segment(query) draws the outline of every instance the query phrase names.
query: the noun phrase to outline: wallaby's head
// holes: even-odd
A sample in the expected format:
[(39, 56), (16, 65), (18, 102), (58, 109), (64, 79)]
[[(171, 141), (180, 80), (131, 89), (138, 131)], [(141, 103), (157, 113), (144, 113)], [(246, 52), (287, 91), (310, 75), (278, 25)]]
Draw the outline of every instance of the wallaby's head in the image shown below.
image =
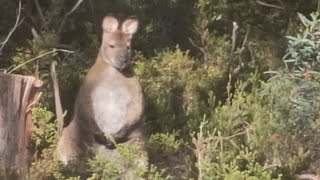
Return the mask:
[(103, 32), (102, 37), (102, 43), (100, 51), (103, 61), (117, 69), (121, 70), (127, 67), (131, 62), (131, 41), (133, 34), (137, 31), (138, 27), (138, 21), (137, 17), (133, 16), (128, 18), (121, 24), (119, 22), (115, 17), (110, 16), (106, 16), (102, 23)]

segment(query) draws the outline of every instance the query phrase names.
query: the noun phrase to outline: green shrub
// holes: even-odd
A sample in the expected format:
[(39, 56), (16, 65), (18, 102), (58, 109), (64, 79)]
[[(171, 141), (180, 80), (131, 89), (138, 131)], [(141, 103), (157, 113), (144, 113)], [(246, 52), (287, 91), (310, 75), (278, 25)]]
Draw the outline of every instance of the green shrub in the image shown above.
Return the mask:
[[(318, 163), (313, 160), (314, 157), (319, 157), (318, 153), (314, 149), (315, 145), (319, 144), (317, 138), (319, 131), (318, 123), (320, 106), (319, 99), (320, 88), (319, 90), (318, 72), (311, 73), (306, 76), (301, 74), (304, 70), (301, 65), (309, 66), (308, 69), (316, 70), (317, 64), (317, 59), (315, 53), (305, 49), (303, 45), (295, 46), (289, 46), (288, 54), (284, 58), (284, 63), (291, 64), (296, 69), (292, 71), (287, 69), (277, 72), (266, 82), (260, 81), (255, 74), (250, 76), (252, 77), (244, 81), (239, 81), (236, 85), (234, 93), (231, 93), (229, 85), (227, 102), (218, 106), (207, 116), (204, 119), (207, 123), (201, 125), (199, 134), (193, 136), (194, 152), (197, 157), (196, 165), (199, 172), (199, 178), (205, 179), (210, 177), (214, 177), (218, 179), (233, 179), (237, 176), (250, 179), (271, 179), (275, 178), (288, 179), (293, 179), (295, 175), (307, 169), (312, 170)], [(294, 38), (290, 38), (290, 44), (296, 44), (302, 42), (313, 43), (309, 40), (301, 40), (293, 41)], [(309, 64), (301, 63), (305, 54), (308, 58)], [(288, 57), (294, 57), (297, 59), (287, 60)], [(305, 38), (313, 35), (308, 34)], [(290, 56), (295, 53), (297, 56)], [(307, 50), (306, 54), (302, 53)], [(298, 71), (300, 67), (300, 74)]]
[(148, 142), (148, 146), (150, 149), (164, 153), (174, 152), (178, 150), (183, 143), (182, 141), (176, 138), (174, 134), (165, 133), (167, 134), (155, 133), (157, 134), (152, 134), (149, 138)]
[(208, 112), (207, 102), (208, 92), (213, 91), (218, 92), (222, 89), (220, 85), (223, 80), (225, 71), (221, 67), (211, 66), (205, 69), (202, 65), (195, 62), (193, 58), (188, 55), (188, 52), (183, 52), (178, 48), (173, 51), (167, 50), (163, 52), (160, 52), (154, 57), (149, 60), (144, 59), (140, 55), (136, 68), (137, 73), (141, 78), (141, 82), (146, 94), (146, 109), (146, 116), (151, 130), (166, 132), (172, 132), (173, 130), (182, 131), (182, 133), (187, 133), (198, 126), (199, 122), (192, 122), (199, 117)]
[(62, 163), (55, 159), (55, 146), (50, 146), (50, 147), (42, 151), (41, 157), (35, 160), (31, 164), (27, 178), (27, 179), (34, 180), (36, 179), (41, 180), (50, 180), (48, 179), (57, 180), (78, 180), (80, 179), (78, 167), (75, 165), (71, 165), (73, 164), (66, 166), (62, 164)]
[(112, 161), (106, 159), (104, 155), (99, 154), (92, 158), (88, 160), (88, 166), (90, 173), (90, 177), (87, 179), (94, 180), (107, 179), (105, 180), (114, 179), (129, 179), (134, 177), (136, 179), (153, 179), (160, 180), (169, 179), (169, 176), (165, 176), (164, 172), (157, 169), (157, 167), (151, 164), (150, 167), (139, 165), (139, 161), (142, 159), (141, 154), (138, 149), (135, 145), (130, 145), (130, 146), (118, 144), (115, 152), (118, 153), (117, 159)]
[(289, 42), (287, 52), (283, 59), (285, 66), (285, 70), (292, 73), (297, 76), (304, 77), (309, 75), (315, 73), (319, 75), (319, 68), (320, 56), (318, 52), (320, 47), (320, 41), (319, 43), (320, 35), (320, 29), (319, 25), (320, 21), (319, 17), (319, 13), (314, 13), (310, 15), (310, 19), (303, 15), (299, 13), (298, 14), (301, 21), (304, 26), (303, 31), (295, 36), (287, 36)]
[(119, 164), (115, 164), (105, 159), (103, 155), (98, 155), (92, 159), (89, 160), (88, 163), (91, 173), (91, 177), (87, 178), (90, 180), (100, 180), (117, 179), (121, 179), (121, 166), (120, 168)]
[(36, 151), (38, 151), (37, 155), (38, 154), (42, 154), (41, 153), (42, 150), (48, 148), (54, 143), (57, 141), (58, 135), (57, 129), (57, 125), (56, 121), (52, 119), (53, 117), (53, 113), (46, 108), (40, 105), (37, 106), (39, 107), (34, 108), (32, 112), (33, 125), (32, 130), (32, 142), (34, 143)]

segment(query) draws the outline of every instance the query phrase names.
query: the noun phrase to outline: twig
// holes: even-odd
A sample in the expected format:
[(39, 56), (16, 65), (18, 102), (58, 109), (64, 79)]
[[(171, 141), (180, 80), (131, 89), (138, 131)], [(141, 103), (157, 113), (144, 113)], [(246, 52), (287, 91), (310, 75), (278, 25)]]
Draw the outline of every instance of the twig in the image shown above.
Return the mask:
[(232, 75), (236, 75), (240, 72), (241, 68), (241, 67), (238, 63), (237, 67), (232, 70)]
[(285, 5), (282, 0), (277, 0), (281, 5), (283, 8)]
[(26, 61), (25, 62), (20, 64), (11, 70), (9, 71), (10, 68), (13, 68), (11, 67), (8, 68), (8, 74), (9, 74), (23, 66), (33, 61), (43, 57), (50, 54), (57, 52), (62, 52), (73, 53), (75, 52), (63, 49), (54, 49), (52, 50), (47, 52), (39, 55), (36, 57)]
[(223, 137), (222, 136), (223, 139), (228, 140), (235, 137), (243, 135), (247, 133), (247, 130), (245, 130), (243, 131), (229, 136)]
[(303, 175), (299, 175), (298, 178), (298, 179), (305, 180), (319, 180), (319, 176), (311, 174), (301, 174)]
[(43, 14), (38, 0), (34, 0), (35, 5), (38, 12), (41, 20), (43, 24), (43, 26), (47, 28), (47, 24), (45, 18)]
[(31, 27), (31, 32), (34, 38), (35, 41), (36, 39), (39, 43), (39, 47), (47, 49), (54, 49), (52, 48), (61, 49), (70, 50), (73, 48), (69, 46), (64, 44), (58, 44), (52, 43), (52, 44), (45, 42), (44, 38), (38, 34), (34, 27)]
[(7, 70), (5, 69), (0, 69), (0, 74), (6, 74), (7, 72)]
[(233, 23), (232, 38), (231, 36), (232, 41), (232, 45), (230, 55), (229, 65), (228, 65), (229, 67), (228, 68), (231, 72), (232, 65), (233, 59), (234, 61), (234, 57), (236, 46), (236, 39), (237, 33), (236, 35), (237, 30), (239, 27), (235, 21)]
[(261, 5), (263, 6), (275, 8), (283, 10), (286, 9), (284, 7), (277, 5), (275, 5), (264, 2), (257, 0), (256, 2)]
[(5, 40), (1, 43), (0, 52), (0, 56), (2, 53), (2, 51), (5, 45), (8, 41), (13, 33), (16, 29), (23, 21), (24, 20), (23, 18), (20, 22), (21, 8), (21, 0), (19, 2), (19, 4), (18, 13), (15, 24), (11, 31), (9, 33)]
[(233, 23), (232, 38), (232, 44), (231, 53), (232, 57), (233, 57), (235, 49), (236, 43), (236, 32), (238, 28), (239, 27), (235, 21)]
[(249, 41), (247, 48), (248, 46), (247, 50), (248, 49), (251, 59), (253, 62), (257, 62), (255, 60), (255, 51), (253, 50), (251, 45), (255, 45), (253, 44), (250, 42)]
[(67, 19), (80, 5), (83, 1), (84, 0), (78, 0), (78, 1), (73, 7), (64, 17), (62, 21), (58, 30), (58, 34), (59, 34), (61, 33), (65, 23)]
[(27, 106), (27, 111), (26, 109), (27, 112), (31, 111), (33, 106), (37, 103), (40, 98), (42, 94), (42, 92), (41, 92), (38, 94), (37, 95), (31, 103)]
[(195, 149), (193, 149), (193, 153), (194, 152), (197, 159), (196, 165), (197, 163), (199, 173), (198, 174), (198, 180), (203, 180), (202, 163), (203, 156), (206, 149), (206, 145), (204, 144), (207, 144), (208, 139), (204, 138), (203, 129), (204, 124), (205, 126), (205, 121), (203, 124), (202, 122), (199, 128), (199, 132), (197, 134), (197, 138), (193, 137), (192, 140), (193, 145), (194, 143)]
[(246, 45), (249, 33), (250, 33), (250, 29), (249, 28), (246, 34), (242, 44), (242, 48)]
[(44, 43), (44, 41), (43, 37), (39, 35), (34, 27), (31, 27), (31, 32), (34, 38), (34, 40)]
[(54, 62), (52, 62), (51, 67), (51, 75), (53, 83), (54, 96), (55, 102), (55, 107), (57, 120), (58, 126), (58, 131), (61, 135), (63, 127), (63, 112), (61, 103), (59, 87), (56, 73), (55, 66)]
[(94, 22), (94, 27), (97, 34), (98, 31), (98, 27), (97, 29), (98, 25), (97, 20), (95, 12), (94, 7), (92, 0), (89, 0), (90, 7), (92, 15)]
[(247, 129), (245, 130), (240, 132), (229, 136), (224, 137), (222, 136), (215, 136), (207, 138), (210, 140), (218, 140), (219, 139), (228, 140), (233, 138), (236, 137), (243, 135), (247, 133)]

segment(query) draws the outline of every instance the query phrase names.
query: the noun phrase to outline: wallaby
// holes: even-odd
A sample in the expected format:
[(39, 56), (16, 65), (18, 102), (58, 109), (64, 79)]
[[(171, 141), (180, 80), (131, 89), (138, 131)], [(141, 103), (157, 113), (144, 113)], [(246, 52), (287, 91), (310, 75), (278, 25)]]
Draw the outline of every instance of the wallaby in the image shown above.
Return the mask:
[(107, 159), (114, 160), (115, 156), (114, 152), (114, 148), (105, 136), (111, 136), (116, 143), (137, 144), (142, 151), (144, 162), (141, 163), (147, 163), (147, 156), (145, 148), (145, 141), (143, 133), (143, 122), (144, 102), (142, 89), (138, 79), (135, 75), (131, 62), (131, 41), (133, 34), (135, 34), (138, 28), (138, 19), (135, 17), (128, 17), (121, 25), (116, 18), (111, 16), (107, 16), (103, 19), (102, 26), (103, 30), (102, 37), (102, 43), (95, 62), (87, 74), (79, 91), (76, 99), (73, 117), (70, 123), (64, 127), (60, 138), (57, 145), (57, 158), (66, 164), (70, 161), (79, 159), (79, 158), (88, 156), (89, 152), (105, 154)]

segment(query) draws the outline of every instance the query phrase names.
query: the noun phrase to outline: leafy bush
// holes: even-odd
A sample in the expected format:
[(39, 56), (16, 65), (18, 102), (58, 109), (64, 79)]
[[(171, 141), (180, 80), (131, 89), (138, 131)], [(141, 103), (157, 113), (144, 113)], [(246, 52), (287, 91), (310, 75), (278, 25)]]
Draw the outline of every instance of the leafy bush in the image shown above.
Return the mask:
[(56, 121), (52, 121), (53, 115), (53, 113), (49, 111), (45, 108), (40, 105), (38, 106), (40, 107), (34, 108), (32, 113), (33, 115), (33, 120), (32, 137), (31, 137), (36, 149), (39, 153), (40, 154), (43, 149), (49, 148), (52, 144), (56, 142), (58, 137)]
[(306, 17), (299, 13), (298, 14), (304, 26), (304, 30), (295, 37), (293, 36), (286, 36), (289, 40), (288, 48), (286, 54), (283, 58), (285, 65), (287, 71), (291, 72), (295, 75), (301, 77), (305, 76), (311, 73), (318, 73), (319, 71), (320, 54), (318, 53), (320, 46), (320, 41), (319, 43), (320, 35), (320, 28), (319, 26), (320, 20), (318, 17), (318, 12), (310, 15), (311, 19), (310, 20)]
[(131, 178), (138, 179), (148, 179), (163, 180), (171, 178), (165, 175), (163, 171), (159, 171), (156, 166), (151, 164), (149, 168), (143, 165), (138, 162), (143, 158), (140, 153), (138, 148), (134, 145), (130, 146), (118, 144), (117, 147), (116, 152), (119, 156), (117, 160), (111, 162), (110, 160), (106, 159), (103, 155), (99, 154), (94, 157), (88, 161), (88, 164), (91, 175), (88, 179), (92, 180), (101, 179), (133, 179)]
[[(249, 175), (254, 174), (253, 179), (271, 179), (275, 178), (292, 179), (296, 174), (317, 164), (319, 164), (311, 160), (319, 154), (313, 149), (319, 142), (317, 138), (319, 131), (318, 123), (320, 106), (319, 105), (319, 88), (318, 73), (309, 74), (307, 77), (300, 74), (291, 74), (291, 71), (278, 72), (271, 77), (268, 82), (261, 82), (254, 74), (247, 81), (237, 83), (234, 94), (230, 92), (230, 88), (228, 88), (228, 97), (226, 103), (216, 107), (209, 116), (204, 116), (207, 123), (200, 126), (200, 131), (193, 139), (193, 143), (195, 147), (194, 151), (197, 156), (197, 167), (199, 171), (199, 178), (206, 179), (210, 177), (216, 177), (216, 179), (221, 179), (236, 178), (236, 176), (250, 179)], [(306, 50), (301, 46), (289, 46), (289, 54), (301, 54), (301, 56), (297, 55), (295, 61), (301, 62), (303, 55), (301, 49)], [(317, 61), (316, 56), (307, 50), (307, 57), (315, 57), (310, 59), (310, 70), (317, 66)], [(289, 56), (284, 56), (284, 63), (289, 63), (294, 61), (285, 59)], [(299, 67), (302, 63), (296, 63), (294, 67)], [(291, 40), (294, 38), (290, 38), (290, 43), (296, 43)], [(299, 40), (300, 43), (306, 40)], [(235, 160), (234, 161), (234, 157), (239, 157)]]
[(106, 179), (104, 180), (111, 179), (121, 179), (121, 171), (119, 165), (113, 163), (105, 159), (104, 156), (100, 155), (98, 155), (92, 159), (88, 161), (92, 174), (90, 178), (87, 179), (92, 180), (99, 180)]
[(177, 139), (176, 138), (174, 134), (170, 134), (166, 133), (166, 134), (157, 133), (155, 134), (150, 135), (148, 142), (148, 144), (149, 148), (154, 150), (156, 151), (165, 152), (163, 153), (173, 152), (177, 151), (183, 143), (181, 140)]
[(188, 52), (184, 52), (177, 48), (176, 50), (172, 51), (168, 50), (161, 52), (150, 60), (142, 59), (136, 63), (137, 74), (142, 77), (141, 82), (145, 90), (147, 99), (146, 112), (147, 120), (151, 128), (157, 131), (161, 130), (163, 132), (172, 132), (173, 130), (182, 131), (181, 133), (188, 133), (194, 128), (198, 126), (199, 122), (186, 121), (189, 119), (194, 119), (208, 112), (207, 103), (208, 92), (211, 91), (219, 92), (221, 90), (219, 86), (223, 80), (225, 71), (223, 68), (215, 66), (209, 66), (208, 68), (204, 69), (201, 64), (196, 63), (188, 54)]

